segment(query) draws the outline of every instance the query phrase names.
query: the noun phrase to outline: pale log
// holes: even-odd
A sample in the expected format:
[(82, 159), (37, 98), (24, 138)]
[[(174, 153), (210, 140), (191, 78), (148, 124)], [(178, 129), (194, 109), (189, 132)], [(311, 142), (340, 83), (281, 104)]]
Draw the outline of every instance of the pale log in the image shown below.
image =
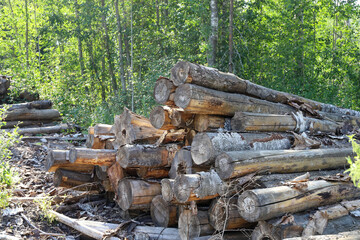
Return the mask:
[(158, 195), (152, 199), (150, 210), (151, 217), (153, 222), (156, 227), (172, 227), (177, 226), (178, 219), (178, 215), (177, 206), (165, 201), (161, 195)]
[(245, 94), (261, 99), (266, 100), (271, 102), (287, 104), (289, 101), (294, 100), (298, 102), (303, 102), (309, 105), (316, 110), (320, 110), (324, 112), (355, 116), (360, 117), (360, 112), (348, 109), (344, 109), (330, 104), (325, 104), (299, 96), (267, 88), (262, 86), (240, 78), (234, 75), (235, 74), (221, 72), (216, 69), (203, 66), (187, 62), (179, 61), (171, 70), (171, 79), (177, 87), (185, 83), (190, 83), (209, 88), (225, 92)]
[(188, 203), (192, 201), (201, 200), (206, 200), (216, 198), (219, 194), (221, 192), (222, 182), (216, 173), (212, 170), (209, 172), (201, 172), (194, 174), (186, 174), (178, 175), (175, 180), (173, 187), (174, 195), (177, 201), (181, 203)]
[(11, 121), (30, 120), (57, 120), (61, 118), (59, 111), (54, 109), (43, 109), (41, 110), (37, 109), (14, 109), (16, 110), (6, 112), (6, 116), (4, 120), (7, 121)]
[(209, 222), (207, 211), (197, 211), (197, 214), (192, 214), (194, 213), (190, 210), (184, 209), (186, 210), (183, 210), (179, 217), (179, 218), (178, 222), (179, 234), (182, 240), (190, 240), (198, 237), (204, 235), (209, 235), (211, 234), (215, 231), (211, 226)]
[(214, 199), (211, 204), (209, 210), (209, 221), (211, 225), (214, 229), (218, 231), (225, 230), (241, 228), (249, 228), (252, 224), (243, 219), (240, 215), (237, 205), (237, 198), (233, 197), (229, 199), (225, 198)]
[(216, 170), (221, 179), (228, 179), (243, 176), (250, 173), (258, 172), (284, 173), (313, 171), (323, 169), (334, 169), (346, 166), (347, 162), (346, 157), (353, 155), (352, 149), (350, 148), (340, 149), (335, 148), (331, 149), (296, 150), (284, 150), (252, 151), (243, 151), (225, 152), (221, 154), (216, 158), (215, 165)]
[(176, 88), (172, 82), (168, 79), (163, 77), (161, 77), (156, 81), (154, 89), (154, 98), (157, 103), (160, 104), (171, 106), (175, 105), (174, 104), (174, 93)]
[(238, 204), (240, 215), (246, 220), (250, 222), (254, 222), (262, 220), (266, 220), (280, 216), (286, 213), (294, 213), (321, 206), (335, 203), (345, 199), (355, 198), (360, 196), (360, 190), (355, 187), (352, 183), (346, 182), (330, 182), (322, 180), (306, 182), (305, 186), (298, 188), (292, 188), (287, 186), (283, 186), (271, 188), (248, 190), (241, 194), (238, 200)]
[[(201, 114), (197, 114), (194, 119), (194, 129), (199, 132), (203, 132), (207, 131), (214, 130), (221, 128), (228, 128), (228, 130), (230, 126), (225, 126), (230, 124), (226, 124), (226, 118), (225, 118), (221, 116), (211, 115)], [(229, 121), (230, 123), (230, 119), (228, 119), (228, 123)]]
[(60, 133), (65, 131), (67, 130), (71, 130), (75, 129), (71, 126), (67, 124), (61, 124), (59, 125), (53, 126), (39, 127), (25, 128), (21, 128), (17, 129), (17, 132), (22, 135), (26, 134), (30, 134), (34, 135), (39, 134)]
[(209, 167), (203, 166), (198, 166), (194, 164), (191, 156), (191, 151), (189, 146), (180, 149), (175, 155), (171, 163), (171, 169), (170, 167), (169, 177), (173, 179), (175, 179), (177, 175), (182, 174), (192, 174), (197, 172), (209, 170)]
[(110, 136), (114, 135), (115, 134), (111, 132), (111, 127), (112, 129), (113, 125), (105, 124), (96, 124), (94, 127), (94, 136), (96, 137), (101, 135)]
[(116, 191), (118, 197), (117, 202), (121, 209), (125, 211), (129, 209), (136, 209), (149, 210), (150, 208), (151, 202), (153, 198), (161, 193), (161, 185), (156, 182), (149, 182), (141, 180), (129, 179), (123, 179), (119, 181)]
[(232, 131), (243, 132), (251, 131), (262, 132), (283, 132), (290, 131), (303, 132), (309, 130), (313, 132), (319, 131), (324, 132), (330, 132), (334, 133), (342, 126), (332, 121), (303, 117), (297, 118), (292, 115), (287, 115), (265, 114), (259, 113), (237, 112), (231, 120), (231, 127)]
[(184, 84), (177, 88), (175, 94), (175, 105), (182, 108), (187, 112), (197, 114), (208, 114), (213, 115), (234, 116), (235, 112), (252, 112), (259, 113), (280, 114), (284, 114), (294, 112), (295, 109), (287, 105), (278, 103), (274, 103), (254, 98), (239, 94), (227, 93), (190, 84)]
[(45, 170), (49, 172), (54, 172), (59, 168), (61, 168), (65, 170), (73, 170), (73, 171), (89, 173), (93, 171), (94, 167), (93, 165), (79, 164), (71, 163), (69, 160), (69, 150), (50, 150), (49, 149), (47, 158), (45, 164)]
[(111, 184), (113, 189), (116, 190), (118, 187), (118, 182), (125, 177), (125, 175), (124, 171), (121, 167), (119, 163), (115, 162), (114, 164), (107, 169), (107, 174), (109, 178), (109, 180)]
[(173, 187), (175, 180), (173, 179), (165, 179), (165, 178), (161, 180), (161, 194), (163, 198), (166, 202), (171, 202), (175, 198), (174, 194)]
[(256, 134), (246, 133), (242, 134), (231, 132), (233, 133), (211, 133), (198, 133), (194, 138), (191, 147), (191, 153), (193, 161), (198, 165), (210, 165), (214, 162), (216, 157), (223, 152), (228, 151), (257, 150), (273, 150), (288, 149), (291, 147), (290, 140), (286, 136), (288, 135), (272, 134), (274, 135), (264, 134)]
[(105, 166), (111, 166), (116, 160), (116, 150), (100, 149), (77, 148), (72, 148), (69, 153), (69, 158), (70, 162), (79, 164), (83, 164)]
[(150, 113), (150, 121), (151, 123), (156, 129), (165, 130), (177, 129), (181, 127), (185, 127), (191, 124), (193, 120), (193, 114), (189, 114), (183, 111), (182, 109), (178, 108), (173, 108), (166, 106), (156, 106)]
[(54, 178), (53, 182), (55, 187), (64, 187), (69, 188), (84, 184), (93, 182), (93, 178), (92, 178), (91, 174), (85, 173), (76, 172), (59, 168), (55, 171)]
[(116, 159), (120, 164), (122, 168), (148, 167), (170, 167), (173, 159), (177, 151), (181, 148), (181, 144), (169, 144), (167, 145), (158, 147), (150, 145), (125, 145), (119, 148), (117, 152)]

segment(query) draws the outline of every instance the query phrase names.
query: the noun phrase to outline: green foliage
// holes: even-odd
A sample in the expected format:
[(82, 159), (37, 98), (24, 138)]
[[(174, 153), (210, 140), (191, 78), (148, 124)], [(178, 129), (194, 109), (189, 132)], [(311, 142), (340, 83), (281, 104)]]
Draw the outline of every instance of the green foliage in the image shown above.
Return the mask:
[(358, 144), (354, 138), (354, 135), (350, 135), (352, 136), (349, 136), (349, 141), (351, 142), (353, 149), (354, 154), (355, 152), (354, 161), (353, 161), (351, 157), (347, 157), (348, 164), (350, 165), (349, 169), (348, 169), (344, 172), (349, 172), (349, 176), (350, 176), (355, 186), (360, 187), (360, 144)]
[(55, 215), (51, 212), (52, 208), (51, 204), (52, 200), (53, 199), (49, 196), (45, 196), (47, 197), (37, 199), (33, 201), (39, 206), (37, 207), (39, 207), (44, 219), (51, 223), (55, 220)]
[[(8, 132), (0, 129), (0, 208), (5, 208), (8, 204), (8, 200), (11, 195), (11, 190), (18, 180), (18, 175), (9, 165), (7, 161), (11, 156), (11, 152), (9, 148), (19, 141), (19, 138), (15, 128), (15, 132)], [(6, 109), (0, 109), (0, 120), (4, 118)], [(0, 122), (0, 127), (5, 123)]]

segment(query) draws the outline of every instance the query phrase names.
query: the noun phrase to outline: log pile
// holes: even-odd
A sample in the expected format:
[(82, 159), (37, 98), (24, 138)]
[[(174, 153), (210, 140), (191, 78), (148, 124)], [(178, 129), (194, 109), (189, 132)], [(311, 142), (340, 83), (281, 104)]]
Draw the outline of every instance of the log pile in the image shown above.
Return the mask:
[[(269, 89), (212, 68), (186, 62), (179, 62), (171, 70), (171, 78), (160, 77), (154, 87), (154, 97), (156, 102), (164, 105), (155, 107), (150, 113), (149, 119), (132, 112), (126, 108), (120, 115), (115, 116), (113, 125), (99, 124), (89, 128), (86, 148), (77, 148), (66, 151), (50, 150), (46, 169), (55, 172), (55, 185), (67, 187), (82, 186), (86, 183), (97, 183), (107, 191), (114, 192), (116, 202), (121, 209), (130, 213), (138, 211), (150, 212), (155, 227), (171, 228), (178, 227), (180, 239), (191, 239), (211, 235), (217, 231), (232, 231), (236, 229), (255, 228), (252, 239), (278, 239), (314, 235), (322, 232), (311, 231), (295, 221), (291, 214), (308, 214), (309, 227), (319, 223), (310, 221), (320, 214), (323, 222), (333, 219), (331, 211), (323, 210), (323, 206), (340, 203), (347, 215), (359, 206), (349, 200), (360, 197), (360, 191), (354, 187), (349, 177), (342, 174), (347, 164), (346, 157), (354, 155), (346, 137), (340, 135), (359, 127), (360, 112), (321, 103), (290, 94)], [(241, 232), (234, 232), (234, 239), (242, 239)], [(286, 228), (290, 222), (292, 227)], [(162, 239), (170, 239), (162, 235)], [(352, 207), (346, 208), (345, 203)]]

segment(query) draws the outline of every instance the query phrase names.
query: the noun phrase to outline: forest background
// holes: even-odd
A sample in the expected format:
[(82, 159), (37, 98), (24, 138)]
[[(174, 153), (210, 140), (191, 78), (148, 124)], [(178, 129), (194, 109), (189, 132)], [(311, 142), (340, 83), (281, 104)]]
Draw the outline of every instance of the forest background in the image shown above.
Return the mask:
[(180, 59), (217, 68), (222, 71), (230, 71), (240, 77), (271, 88), (297, 94), (308, 98), (360, 110), (360, 9), (356, 1), (324, 0), (129, 0), (0, 0), (0, 74), (13, 75), (11, 95), (12, 99), (23, 89), (38, 92), (43, 99), (51, 99), (68, 120), (87, 126), (96, 123), (112, 123), (114, 114), (120, 114), (125, 106), (146, 117), (155, 104), (152, 96), (154, 83), (159, 76), (168, 76), (170, 68)]

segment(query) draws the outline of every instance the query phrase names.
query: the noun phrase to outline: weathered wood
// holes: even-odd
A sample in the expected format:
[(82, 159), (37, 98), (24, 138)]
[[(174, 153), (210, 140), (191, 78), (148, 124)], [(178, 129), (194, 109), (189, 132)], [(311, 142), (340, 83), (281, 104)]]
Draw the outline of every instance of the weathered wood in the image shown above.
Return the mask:
[(313, 132), (319, 131), (324, 132), (331, 132), (335, 133), (341, 126), (341, 125), (331, 121), (325, 120), (321, 120), (313, 118), (301, 117), (303, 116), (298, 117), (294, 115), (285, 115), (267, 114), (257, 113), (237, 112), (231, 120), (231, 128), (233, 131), (242, 132), (252, 131), (263, 132), (283, 132), (290, 131), (303, 132), (309, 130)]
[(139, 178), (146, 179), (156, 179), (167, 178), (169, 175), (169, 168), (167, 168), (161, 167), (157, 168), (139, 167), (141, 168), (136, 168), (136, 173)]
[(175, 198), (174, 194), (173, 187), (175, 180), (173, 179), (162, 179), (161, 182), (161, 194), (163, 198), (166, 202), (170, 202), (171, 201)]
[(51, 109), (53, 104), (50, 100), (40, 100), (38, 101), (29, 102), (25, 103), (13, 104), (0, 105), (0, 108), (2, 108), (6, 106), (10, 106), (9, 107), (7, 110), (7, 111), (11, 111), (17, 109)]
[(247, 190), (239, 196), (238, 204), (240, 215), (246, 220), (250, 222), (254, 222), (262, 220), (266, 220), (280, 216), (286, 213), (293, 213), (321, 206), (335, 203), (345, 199), (349, 199), (360, 196), (360, 190), (355, 187), (352, 183), (344, 182), (330, 182), (322, 180), (318, 181), (312, 181), (306, 182), (305, 186), (298, 188), (293, 188), (286, 186), (262, 189)]
[(300, 172), (313, 171), (323, 169), (335, 169), (347, 165), (346, 156), (353, 155), (352, 148), (338, 149), (333, 149), (294, 150), (284, 150), (252, 151), (243, 151), (225, 152), (221, 154), (216, 158), (215, 165), (216, 170), (221, 179), (226, 179), (243, 176), (249, 173), (263, 171), (261, 172), (281, 173)]
[(221, 72), (216, 69), (181, 61), (176, 64), (171, 70), (171, 79), (176, 86), (179, 86), (184, 83), (192, 83), (201, 86), (226, 92), (245, 94), (269, 101), (271, 102), (287, 104), (289, 101), (294, 100), (298, 102), (303, 102), (307, 104), (315, 110), (320, 110), (324, 112), (355, 116), (360, 117), (360, 112), (348, 109), (340, 108), (330, 104), (326, 104), (318, 102), (295, 95), (267, 88), (242, 79), (230, 73), (225, 73)]
[(120, 146), (127, 144), (141, 143), (152, 144), (156, 143), (160, 139), (158, 138), (164, 137), (162, 142), (165, 143), (181, 141), (184, 139), (186, 133), (184, 129), (166, 132), (165, 130), (160, 130), (153, 127), (149, 120), (142, 116), (136, 114), (125, 108), (123, 112), (120, 116), (120, 124), (115, 125), (120, 128), (114, 129), (116, 138), (116, 143)]
[(118, 186), (116, 190), (118, 197), (117, 202), (121, 209), (125, 211), (129, 209), (138, 209), (149, 210), (150, 208), (151, 202), (153, 198), (161, 193), (161, 185), (156, 182), (149, 182), (141, 180), (129, 179), (123, 179), (119, 181)]
[(152, 199), (150, 210), (151, 217), (153, 222), (156, 227), (170, 227), (177, 226), (178, 219), (178, 215), (177, 206), (169, 203), (170, 202), (165, 201), (161, 195), (158, 195)]
[(153, 126), (157, 129), (166, 130), (177, 129), (180, 127), (185, 127), (191, 124), (193, 120), (193, 114), (189, 114), (183, 111), (182, 109), (178, 108), (173, 108), (166, 106), (156, 106), (150, 113), (150, 121), (152, 125)]
[(100, 149), (77, 148), (76, 148), (71, 148), (69, 154), (69, 158), (70, 162), (80, 164), (86, 164), (104, 166), (110, 166), (115, 163), (116, 159), (116, 150)]
[(91, 174), (85, 173), (76, 172), (59, 168), (55, 171), (53, 182), (55, 187), (64, 187), (69, 188), (87, 183), (89, 183), (93, 182), (93, 178), (92, 178)]
[(108, 179), (108, 176), (107, 171), (108, 167), (106, 166), (101, 166), (95, 165), (94, 168), (95, 175), (97, 179), (103, 181)]
[(303, 239), (310, 240), (355, 240), (359, 239), (360, 231), (358, 230), (352, 230), (354, 231), (342, 232), (341, 232), (337, 234), (331, 234), (314, 236), (303, 238), (305, 237), (301, 237), (287, 238), (287, 240), (305, 240)]
[(49, 149), (47, 158), (45, 164), (45, 170), (49, 172), (54, 172), (59, 168), (61, 168), (65, 170), (73, 170), (73, 171), (89, 173), (93, 171), (94, 167), (93, 165), (78, 164), (72, 163), (69, 160), (69, 150), (50, 150)]
[(105, 149), (106, 143), (106, 141), (102, 141), (99, 137), (94, 137), (94, 135), (92, 134), (88, 134), (87, 137), (85, 145), (87, 148), (96, 149)]
[(94, 135), (95, 131), (94, 133), (94, 127), (89, 127), (88, 130), (88, 134)]
[(181, 203), (187, 203), (192, 201), (201, 200), (205, 200), (212, 199), (218, 196), (221, 191), (222, 182), (216, 173), (212, 170), (209, 172), (199, 172), (195, 174), (186, 174), (178, 175), (175, 180), (173, 187), (174, 195), (177, 201)]
[(110, 136), (114, 135), (115, 134), (111, 132), (111, 127), (112, 129), (113, 125), (105, 124), (96, 124), (94, 127), (94, 133), (93, 133), (95, 137), (103, 135)]
[(113, 189), (116, 190), (118, 187), (118, 182), (125, 177), (125, 175), (124, 171), (121, 167), (119, 163), (115, 162), (114, 164), (107, 169), (107, 174), (109, 178), (109, 180), (111, 184)]
[(16, 110), (6, 112), (6, 116), (4, 120), (6, 121), (10, 121), (31, 120), (56, 120), (61, 119), (60, 112), (59, 114), (58, 110), (52, 109), (40, 109), (42, 110), (36, 109), (14, 109)]
[(255, 134), (247, 133), (242, 134), (231, 132), (233, 133), (199, 133), (195, 136), (191, 145), (191, 153), (193, 161), (198, 165), (210, 165), (214, 162), (216, 157), (223, 152), (228, 151), (256, 150), (273, 150), (288, 149), (291, 147), (290, 140), (286, 136), (288, 135), (283, 135)]
[(1, 76), (0, 79), (0, 98), (5, 97), (3, 96), (7, 95), (8, 90), (10, 86), (10, 79), (12, 78), (5, 76)]
[(197, 211), (197, 214), (192, 214), (194, 213), (190, 210), (184, 209), (186, 210), (183, 210), (179, 217), (178, 223), (179, 233), (180, 236), (182, 240), (190, 240), (203, 235), (208, 235), (213, 233), (214, 231), (209, 222), (208, 217), (207, 211)]
[(165, 104), (163, 105), (173, 106), (174, 104), (174, 93), (176, 88), (172, 82), (168, 79), (163, 77), (161, 77), (156, 81), (154, 89), (154, 97), (155, 101), (159, 104)]
[(228, 116), (232, 117), (237, 112), (252, 112), (259, 113), (280, 114), (284, 114), (294, 112), (295, 109), (287, 105), (278, 103), (274, 103), (254, 98), (239, 94), (227, 93), (190, 84), (183, 84), (175, 90), (175, 105), (182, 108), (187, 112), (197, 114), (204, 114)]
[(116, 155), (116, 159), (120, 164), (122, 168), (148, 167), (170, 167), (173, 159), (177, 151), (181, 148), (181, 144), (167, 144), (169, 145), (157, 147), (150, 145), (125, 145), (119, 148)]
[[(223, 116), (209, 115), (201, 114), (197, 114), (194, 119), (194, 126), (195, 130), (199, 132), (203, 132), (207, 131), (214, 130), (221, 128), (226, 128), (226, 118), (222, 117)], [(227, 120), (230, 122), (230, 119)]]
[(198, 166), (192, 162), (191, 151), (189, 146), (180, 149), (175, 155), (171, 163), (171, 169), (170, 167), (169, 177), (173, 179), (175, 179), (177, 175), (182, 174), (192, 174), (197, 172), (209, 170), (209, 167), (205, 166)]
[(32, 127), (39, 126), (45, 126), (50, 124), (61, 119), (55, 120), (57, 119), (52, 119), (50, 120), (32, 120), (14, 121), (9, 121), (5, 122), (5, 126), (4, 124), (1, 128), (5, 129), (9, 128), (13, 128), (17, 126), (19, 127), (23, 127), (34, 126)]
[(211, 225), (214, 229), (218, 231), (225, 230), (241, 228), (249, 228), (252, 224), (247, 222), (241, 217), (237, 207), (237, 203), (238, 199), (234, 197), (228, 199), (224, 198), (214, 199), (211, 204), (209, 210), (209, 221)]
[(66, 124), (59, 124), (61, 125), (42, 127), (23, 128), (21, 128), (17, 129), (17, 132), (22, 135), (28, 134), (32, 135), (41, 134), (58, 133), (63, 132), (68, 130), (72, 130), (74, 129), (73, 126)]

